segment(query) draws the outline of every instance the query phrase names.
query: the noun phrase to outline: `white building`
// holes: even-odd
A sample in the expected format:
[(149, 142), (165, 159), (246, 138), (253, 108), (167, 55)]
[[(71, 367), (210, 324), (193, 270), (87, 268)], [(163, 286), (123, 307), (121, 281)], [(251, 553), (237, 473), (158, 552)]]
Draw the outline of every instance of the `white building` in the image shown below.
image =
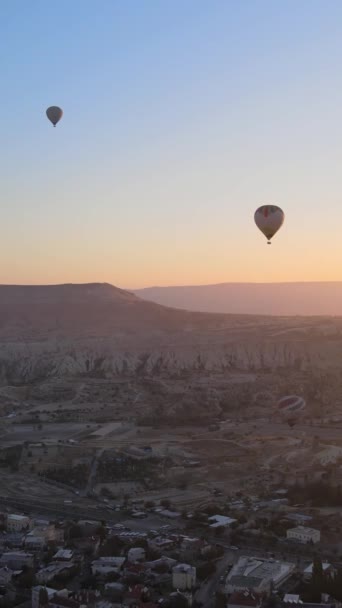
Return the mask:
[(53, 560), (56, 561), (70, 561), (73, 557), (73, 551), (69, 549), (59, 549), (55, 554), (53, 557)]
[(228, 595), (237, 591), (243, 591), (248, 590), (257, 593), (269, 593), (272, 587), (276, 589), (286, 581), (291, 576), (295, 569), (295, 564), (286, 562), (277, 561), (273, 559), (267, 559), (248, 557), (243, 556), (239, 558), (238, 562), (234, 565), (227, 577), (225, 590)]
[(7, 531), (12, 532), (19, 532), (23, 530), (28, 528), (30, 524), (30, 518), (26, 516), (22, 515), (10, 514), (7, 517)]
[(177, 564), (172, 570), (172, 583), (174, 589), (183, 590), (191, 590), (196, 584), (196, 567), (186, 564)]
[(315, 529), (302, 526), (297, 526), (299, 527), (288, 529), (287, 532), (287, 539), (292, 540), (303, 543), (308, 543), (312, 542), (313, 544), (320, 542), (320, 531)]
[(237, 521), (238, 520), (225, 516), (219, 515), (215, 515), (210, 517), (209, 516), (210, 528), (227, 527), (230, 527), (233, 523)]

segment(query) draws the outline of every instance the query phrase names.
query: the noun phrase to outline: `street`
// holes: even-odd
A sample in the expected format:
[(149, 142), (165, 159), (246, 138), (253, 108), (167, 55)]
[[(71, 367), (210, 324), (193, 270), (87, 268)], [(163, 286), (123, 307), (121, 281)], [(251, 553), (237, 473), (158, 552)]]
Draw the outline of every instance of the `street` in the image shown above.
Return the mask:
[(201, 603), (206, 608), (212, 608), (215, 604), (215, 594), (219, 586), (219, 582), (220, 578), (224, 575), (229, 564), (232, 560), (231, 552), (227, 552), (217, 563), (216, 571), (199, 589), (196, 593), (194, 599)]

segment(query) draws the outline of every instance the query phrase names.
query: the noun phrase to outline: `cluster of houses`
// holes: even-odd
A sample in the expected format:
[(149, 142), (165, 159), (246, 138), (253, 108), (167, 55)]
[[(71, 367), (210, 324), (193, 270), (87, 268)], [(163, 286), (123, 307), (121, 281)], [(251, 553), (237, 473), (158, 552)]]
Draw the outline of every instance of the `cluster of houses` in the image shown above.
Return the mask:
[[(207, 578), (202, 573), (204, 565), (218, 561), (222, 554), (215, 554), (219, 547), (213, 540), (217, 532), (223, 534), (235, 527), (236, 519), (220, 514), (209, 516), (206, 525), (208, 532), (205, 536), (187, 535), (182, 527), (167, 525), (151, 531), (141, 526), (141, 531), (133, 531), (121, 524), (109, 525), (95, 521), (53, 522), (20, 514), (4, 514), (0, 515), (0, 601), (11, 608), (21, 604), (23, 608), (81, 608), (88, 606), (95, 608), (174, 608), (196, 605), (201, 582)], [(223, 590), (227, 608), (259, 608), (266, 597), (282, 586), (295, 574), (297, 566), (291, 560), (279, 561), (273, 558), (263, 558), (238, 556), (220, 586), (218, 580), (215, 588)], [(303, 525), (308, 521), (294, 518), (293, 522), (301, 524), (287, 529), (286, 534), (288, 541), (305, 544), (316, 544), (320, 542), (320, 531)], [(309, 579), (312, 574), (312, 565), (307, 568), (304, 573)], [(291, 602), (289, 594), (285, 603), (282, 608), (287, 608)], [(167, 511), (164, 516), (172, 519)], [(324, 569), (331, 566), (324, 563)]]
[(0, 534), (0, 601), (10, 606), (21, 605), (15, 599), (26, 597), (25, 606), (36, 608), (80, 608), (87, 605), (96, 608), (116, 608), (120, 607), (143, 608), (165, 608), (179, 605), (178, 600), (183, 599), (191, 607), (197, 584), (196, 559), (205, 563), (206, 555), (211, 546), (202, 539), (169, 533), (167, 529), (144, 532), (134, 532), (121, 525), (105, 526), (97, 522), (86, 521), (57, 523), (15, 514), (2, 514), (2, 530)]

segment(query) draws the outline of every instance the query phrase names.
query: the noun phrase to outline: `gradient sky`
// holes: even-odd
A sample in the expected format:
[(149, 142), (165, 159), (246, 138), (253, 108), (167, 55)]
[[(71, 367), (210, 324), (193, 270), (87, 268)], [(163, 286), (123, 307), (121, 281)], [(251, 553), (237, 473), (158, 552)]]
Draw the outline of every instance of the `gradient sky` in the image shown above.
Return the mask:
[[(0, 162), (1, 237), (0, 242), (0, 283), (44, 283), (106, 281), (123, 287), (248, 281), (342, 280), (342, 0), (70, 0), (51, 2), (44, 0), (2, 0), (0, 4), (0, 69), (1, 73)], [(270, 248), (253, 223), (254, 208), (263, 203), (279, 204), (286, 212), (286, 223)], [(66, 114), (55, 130), (43, 115), (48, 105), (60, 105)]]

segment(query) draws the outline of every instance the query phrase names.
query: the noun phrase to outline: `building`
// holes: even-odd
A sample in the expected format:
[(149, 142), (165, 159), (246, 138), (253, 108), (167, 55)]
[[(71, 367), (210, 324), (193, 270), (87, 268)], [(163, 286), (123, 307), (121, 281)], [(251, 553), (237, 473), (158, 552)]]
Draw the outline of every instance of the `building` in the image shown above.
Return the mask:
[(8, 548), (10, 548), (19, 549), (23, 547), (25, 537), (23, 533), (7, 533), (6, 536), (6, 544)]
[(21, 532), (21, 531), (29, 528), (30, 523), (30, 519), (28, 516), (12, 514), (7, 515), (7, 531), (10, 532)]
[(91, 566), (93, 575), (106, 575), (114, 572), (118, 572), (122, 569), (124, 562), (125, 564), (126, 559), (125, 557), (102, 557), (93, 561)]
[[(304, 580), (308, 581), (312, 578), (313, 570), (313, 563), (310, 564), (310, 565), (306, 567), (303, 573), (303, 576)], [(323, 561), (322, 566), (323, 572), (326, 574), (331, 574), (335, 571), (333, 567), (330, 563), (324, 562)]]
[(181, 513), (176, 511), (172, 511), (168, 509), (164, 509), (164, 510), (159, 511), (159, 515), (171, 519), (177, 519), (181, 517)]
[(15, 572), (7, 567), (3, 567), (1, 568), (0, 569), (0, 586), (5, 586), (5, 587), (9, 584), (12, 579), (14, 573)]
[(191, 590), (196, 584), (196, 567), (186, 564), (177, 564), (172, 570), (172, 583), (174, 589), (183, 590)]
[(277, 561), (273, 559), (267, 559), (248, 557), (240, 557), (227, 576), (225, 589), (226, 593), (231, 594), (237, 592), (242, 592), (247, 590), (254, 593), (269, 593), (272, 587), (276, 589), (284, 583), (292, 574), (295, 570), (295, 564), (286, 562)]
[(64, 573), (74, 568), (74, 564), (71, 562), (52, 562), (44, 568), (43, 568), (36, 573), (36, 577), (38, 582), (43, 585), (48, 583), (63, 572)]
[(216, 515), (209, 517), (208, 520), (210, 523), (210, 528), (226, 527), (230, 527), (231, 525), (237, 521), (238, 520), (225, 516), (219, 515)]
[(35, 533), (35, 531), (31, 531), (26, 537), (24, 542), (25, 548), (31, 551), (41, 551), (45, 548), (47, 544), (46, 539), (44, 535)]
[(320, 542), (320, 531), (315, 529), (302, 526), (297, 526), (299, 527), (288, 529), (287, 532), (287, 539), (296, 541), (305, 544), (310, 542), (315, 544)]
[(14, 570), (19, 570), (23, 568), (23, 566), (32, 567), (34, 563), (34, 559), (33, 554), (22, 551), (15, 552), (6, 552), (1, 556), (0, 561), (0, 567), (6, 566)]
[(129, 550), (127, 556), (129, 562), (133, 563), (138, 562), (144, 561), (146, 556), (146, 553), (144, 548), (140, 547), (134, 547), (130, 549)]
[(61, 549), (57, 551), (53, 557), (53, 560), (56, 561), (70, 561), (73, 557), (73, 551), (69, 549)]
[(295, 521), (298, 525), (303, 525), (311, 521), (312, 521), (313, 517), (308, 515), (297, 513), (291, 513), (286, 516), (286, 520), (287, 519), (291, 521)]
[(227, 608), (260, 608), (262, 601), (262, 596), (258, 594), (246, 590), (244, 591), (237, 591), (230, 595), (227, 605)]
[[(31, 598), (32, 608), (39, 608), (39, 600), (40, 592), (43, 587), (41, 585), (37, 585), (39, 586), (32, 587)], [(57, 592), (57, 590), (52, 588), (46, 587), (44, 587), (48, 595), (49, 601)]]

